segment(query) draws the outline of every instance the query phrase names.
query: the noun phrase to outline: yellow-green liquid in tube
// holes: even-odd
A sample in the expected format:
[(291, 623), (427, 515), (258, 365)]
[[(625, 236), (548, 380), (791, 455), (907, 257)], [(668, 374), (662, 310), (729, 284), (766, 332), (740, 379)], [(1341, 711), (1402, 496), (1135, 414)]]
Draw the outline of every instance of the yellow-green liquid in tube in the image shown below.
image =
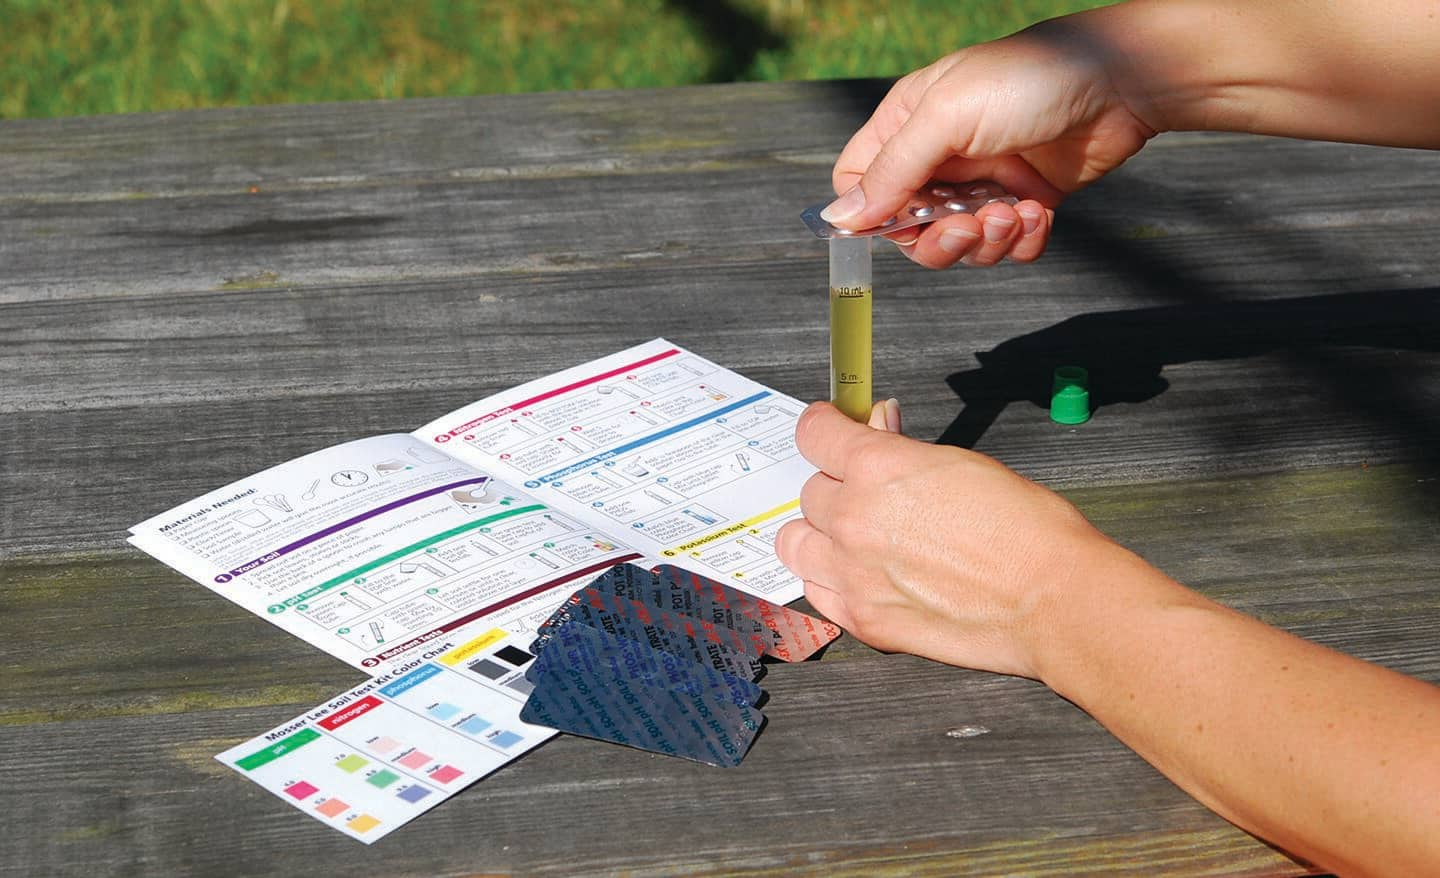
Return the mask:
[(829, 260), (830, 278), (829, 290), (831, 401), (850, 418), (863, 423), (868, 420), (872, 403), (872, 314), (871, 247), (870, 238), (838, 237), (830, 238)]
[(832, 402), (849, 417), (862, 423), (868, 420), (872, 404), (872, 287), (868, 286), (831, 286), (829, 296), (831, 384), (830, 393)]

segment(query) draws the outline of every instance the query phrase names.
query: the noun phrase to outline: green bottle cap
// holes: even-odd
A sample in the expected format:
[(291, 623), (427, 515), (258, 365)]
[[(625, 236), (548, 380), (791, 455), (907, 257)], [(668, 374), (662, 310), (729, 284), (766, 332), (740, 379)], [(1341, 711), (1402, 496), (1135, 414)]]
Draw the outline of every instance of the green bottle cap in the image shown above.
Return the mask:
[(1066, 387), (1075, 386), (1088, 390), (1089, 382), (1088, 370), (1079, 366), (1061, 366), (1054, 370), (1053, 377), (1052, 394), (1058, 393)]
[(1050, 418), (1058, 424), (1073, 425), (1084, 423), (1090, 419), (1091, 414), (1088, 389), (1088, 372), (1084, 368), (1075, 366), (1062, 366), (1055, 370), (1053, 378)]

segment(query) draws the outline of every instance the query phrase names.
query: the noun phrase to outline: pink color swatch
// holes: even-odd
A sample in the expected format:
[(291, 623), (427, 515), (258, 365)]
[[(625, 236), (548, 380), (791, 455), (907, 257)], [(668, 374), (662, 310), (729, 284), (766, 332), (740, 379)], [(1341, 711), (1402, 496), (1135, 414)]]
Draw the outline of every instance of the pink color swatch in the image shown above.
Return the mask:
[(284, 788), (284, 792), (298, 800), (302, 800), (318, 792), (317, 787), (305, 781), (299, 781)]
[(371, 749), (378, 754), (385, 754), (401, 746), (399, 742), (392, 738), (388, 737), (380, 737), (371, 744)]
[(412, 769), (418, 769), (432, 760), (429, 755), (418, 750), (413, 751), (397, 760), (399, 764)]
[(447, 783), (462, 775), (462, 771), (452, 765), (446, 764), (428, 773), (430, 778), (439, 783)]

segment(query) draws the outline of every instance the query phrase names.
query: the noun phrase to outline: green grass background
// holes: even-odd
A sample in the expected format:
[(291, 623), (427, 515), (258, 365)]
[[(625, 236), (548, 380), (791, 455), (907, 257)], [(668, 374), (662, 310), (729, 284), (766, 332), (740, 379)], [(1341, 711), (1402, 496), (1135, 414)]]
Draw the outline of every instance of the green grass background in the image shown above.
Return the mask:
[(898, 75), (959, 47), (1009, 33), (1037, 20), (1103, 4), (1100, 0), (662, 0), (555, 0), (416, 0), (410, 3), (350, 0), (0, 0), (0, 118), (43, 117), (221, 106), (596, 88), (666, 86), (715, 81), (806, 79)]

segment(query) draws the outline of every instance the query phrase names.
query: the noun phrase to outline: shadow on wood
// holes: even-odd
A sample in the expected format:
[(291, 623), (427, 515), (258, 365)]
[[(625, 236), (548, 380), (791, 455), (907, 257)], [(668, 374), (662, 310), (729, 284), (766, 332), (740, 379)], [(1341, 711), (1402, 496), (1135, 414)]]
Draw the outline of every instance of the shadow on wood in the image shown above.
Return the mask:
[(1090, 371), (1092, 410), (1119, 403), (1140, 403), (1161, 394), (1170, 386), (1161, 373), (1167, 365), (1200, 360), (1237, 359), (1279, 352), (1324, 384), (1336, 404), (1358, 412), (1422, 445), (1440, 443), (1440, 414), (1419, 405), (1402, 366), (1382, 367), (1353, 355), (1350, 349), (1361, 347), (1417, 351), (1440, 351), (1440, 287), (1328, 295), (1268, 301), (1190, 304), (1085, 314), (1010, 340), (976, 356), (982, 367), (949, 375), (946, 381), (965, 404), (938, 442), (972, 448), (1008, 404), (1025, 401), (1048, 408), (1053, 368), (1062, 365), (1081, 365)]

